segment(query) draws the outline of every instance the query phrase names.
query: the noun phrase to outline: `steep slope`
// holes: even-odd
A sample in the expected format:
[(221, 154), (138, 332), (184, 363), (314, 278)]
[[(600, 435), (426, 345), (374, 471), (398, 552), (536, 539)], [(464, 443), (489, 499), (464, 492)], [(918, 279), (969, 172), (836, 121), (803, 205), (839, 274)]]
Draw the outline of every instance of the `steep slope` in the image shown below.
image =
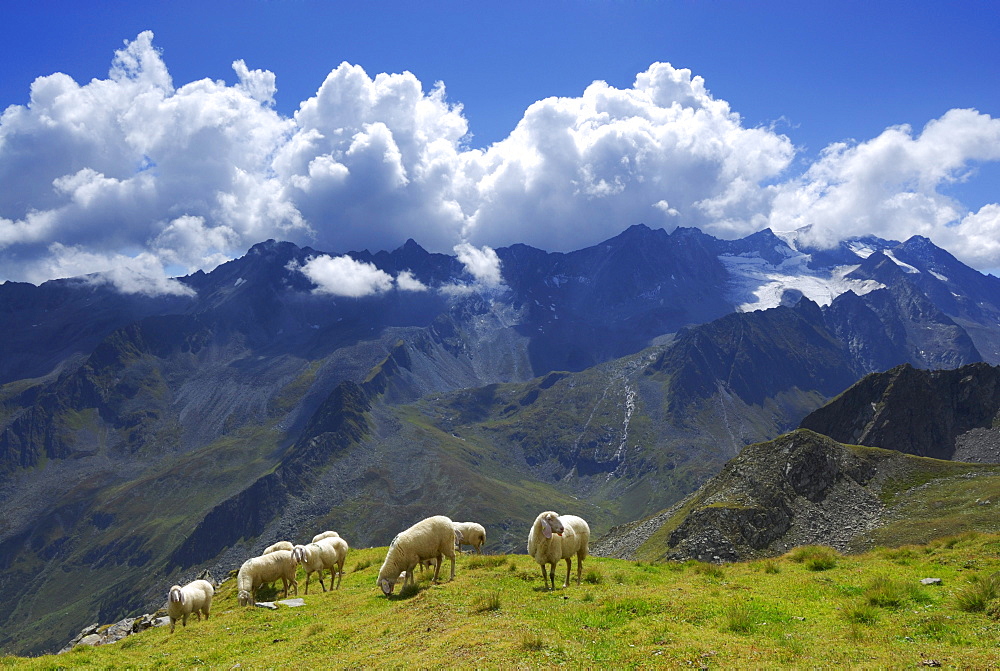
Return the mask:
[[(750, 445), (687, 500), (655, 516), (613, 529), (593, 545), (595, 555), (650, 559), (663, 558), (730, 561), (777, 555), (799, 545), (823, 544), (845, 552), (869, 547), (881, 530), (895, 521), (891, 510), (905, 508), (909, 498), (927, 494), (927, 488), (947, 489), (952, 483), (976, 479), (979, 491), (996, 492), (1000, 486), (1000, 466), (979, 465), (917, 457), (890, 450), (842, 444), (802, 428), (771, 441)], [(943, 522), (941, 527), (923, 529), (923, 542), (947, 532)], [(971, 497), (964, 502), (969, 509), (980, 507)], [(921, 542), (921, 538), (911, 536), (911, 542)]]
[(1000, 463), (1000, 431), (996, 428), (1000, 420), (1000, 368), (979, 362), (950, 370), (921, 370), (905, 364), (885, 372), (868, 375), (829, 403), (802, 419), (801, 426), (840, 441), (895, 450), (921, 456), (985, 463)]

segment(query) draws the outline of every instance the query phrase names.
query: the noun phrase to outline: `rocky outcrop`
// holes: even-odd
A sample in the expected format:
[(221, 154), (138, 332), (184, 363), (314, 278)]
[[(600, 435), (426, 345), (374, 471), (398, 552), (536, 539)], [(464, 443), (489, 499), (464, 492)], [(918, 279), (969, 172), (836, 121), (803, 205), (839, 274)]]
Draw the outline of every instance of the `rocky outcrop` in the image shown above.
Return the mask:
[(905, 364), (885, 372), (868, 375), (831, 402), (805, 417), (799, 426), (828, 436), (839, 442), (879, 447), (921, 456), (985, 463), (1000, 463), (1000, 431), (995, 427), (1000, 420), (1000, 368), (979, 362), (951, 370), (921, 370)]
[[(824, 544), (846, 552), (859, 536), (881, 524), (885, 508), (881, 495), (886, 482), (901, 478), (918, 466), (911, 457), (892, 451), (844, 445), (810, 431), (801, 429), (768, 442), (750, 445), (686, 501), (641, 523), (619, 527), (594, 543), (593, 554), (626, 558), (649, 557), (711, 561), (735, 561), (780, 554), (799, 545)], [(657, 535), (665, 540), (661, 548), (650, 547)]]

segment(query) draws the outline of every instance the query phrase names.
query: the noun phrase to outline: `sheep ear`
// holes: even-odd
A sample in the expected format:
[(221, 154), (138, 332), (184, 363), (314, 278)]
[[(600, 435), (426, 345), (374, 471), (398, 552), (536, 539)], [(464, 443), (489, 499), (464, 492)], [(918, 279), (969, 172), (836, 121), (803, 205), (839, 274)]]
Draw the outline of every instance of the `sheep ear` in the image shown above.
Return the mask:
[(541, 521), (542, 529), (543, 534), (546, 539), (551, 538), (552, 534), (551, 527), (547, 519), (543, 518)]

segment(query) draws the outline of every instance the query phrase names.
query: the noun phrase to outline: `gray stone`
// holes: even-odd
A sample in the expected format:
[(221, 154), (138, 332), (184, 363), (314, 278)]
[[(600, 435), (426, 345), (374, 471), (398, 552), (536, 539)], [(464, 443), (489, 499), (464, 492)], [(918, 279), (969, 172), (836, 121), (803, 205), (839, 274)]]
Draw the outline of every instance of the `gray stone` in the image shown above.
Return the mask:
[(938, 585), (942, 584), (942, 579), (938, 578), (925, 578), (920, 580), (921, 584), (926, 585)]
[(279, 607), (273, 602), (255, 602), (255, 607), (265, 608), (275, 610)]
[(84, 636), (76, 645), (84, 645), (95, 646), (101, 643), (102, 638), (101, 635), (94, 633)]
[(288, 599), (277, 602), (278, 604), (290, 607), (300, 607), (305, 605), (305, 602), (303, 598), (295, 598), (293, 599)]

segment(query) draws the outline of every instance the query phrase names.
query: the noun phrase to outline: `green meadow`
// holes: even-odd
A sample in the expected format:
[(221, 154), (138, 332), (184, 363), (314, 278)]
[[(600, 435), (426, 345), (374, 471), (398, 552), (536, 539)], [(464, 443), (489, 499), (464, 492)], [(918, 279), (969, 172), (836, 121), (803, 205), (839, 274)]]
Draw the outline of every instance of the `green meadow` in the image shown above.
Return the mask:
[[(525, 555), (460, 555), (455, 580), (432, 584), (430, 572), (418, 573), (417, 586), (386, 599), (374, 583), (386, 548), (351, 550), (340, 590), (322, 593), (313, 576), (304, 607), (242, 608), (237, 605), (234, 579), (225, 580), (216, 593), (210, 620), (191, 620), (172, 635), (167, 627), (153, 628), (104, 647), (80, 647), (64, 655), (30, 658), (0, 657), (2, 668), (250, 668), (465, 667), (764, 668), (910, 668), (926, 666), (984, 669), (1000, 666), (1000, 535), (971, 532), (926, 543), (845, 556), (823, 547), (798, 548), (779, 558), (723, 565), (694, 562), (644, 562), (591, 558), (585, 561), (582, 584), (545, 592), (539, 566)], [(940, 584), (922, 585), (922, 578), (940, 578)], [(281, 598), (271, 592), (261, 598)]]

